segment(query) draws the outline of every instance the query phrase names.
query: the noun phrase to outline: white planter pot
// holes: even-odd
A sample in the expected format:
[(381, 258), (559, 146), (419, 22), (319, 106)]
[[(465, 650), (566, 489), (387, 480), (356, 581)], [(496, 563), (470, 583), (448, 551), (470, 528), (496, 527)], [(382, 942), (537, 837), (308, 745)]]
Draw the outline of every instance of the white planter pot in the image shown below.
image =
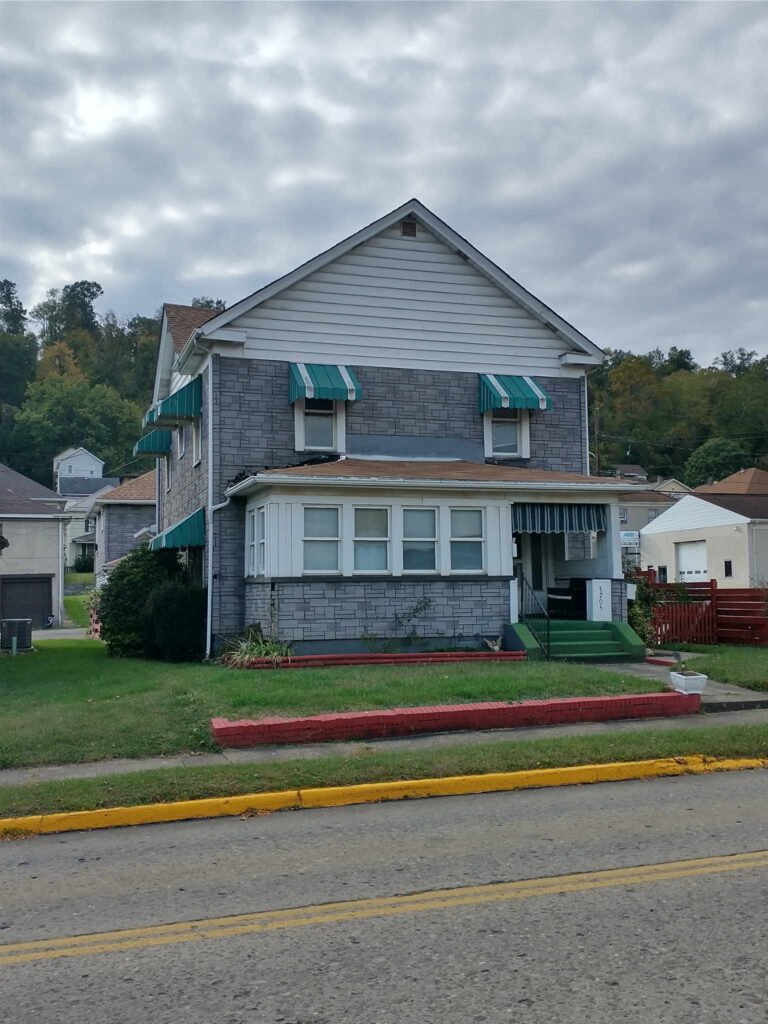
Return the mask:
[(702, 693), (708, 680), (706, 675), (698, 673), (686, 674), (670, 671), (670, 681), (672, 686), (675, 691), (688, 694), (695, 693)]

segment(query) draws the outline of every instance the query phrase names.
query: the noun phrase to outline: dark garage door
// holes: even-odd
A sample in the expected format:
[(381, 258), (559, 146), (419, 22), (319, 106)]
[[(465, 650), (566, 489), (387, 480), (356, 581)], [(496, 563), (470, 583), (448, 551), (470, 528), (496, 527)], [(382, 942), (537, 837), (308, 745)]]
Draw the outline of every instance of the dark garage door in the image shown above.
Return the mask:
[(43, 627), (52, 611), (52, 578), (48, 576), (31, 576), (16, 578), (0, 578), (0, 618), (32, 618), (33, 629)]

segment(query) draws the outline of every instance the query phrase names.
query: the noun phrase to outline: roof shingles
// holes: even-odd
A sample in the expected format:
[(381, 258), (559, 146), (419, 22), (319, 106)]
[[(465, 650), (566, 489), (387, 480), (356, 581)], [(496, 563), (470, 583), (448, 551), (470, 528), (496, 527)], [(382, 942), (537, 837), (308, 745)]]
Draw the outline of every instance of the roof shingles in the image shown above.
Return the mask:
[(154, 469), (138, 477), (127, 481), (120, 486), (110, 491), (97, 499), (97, 503), (123, 502), (123, 503), (152, 501), (156, 501), (156, 473)]
[(192, 332), (214, 317), (219, 315), (220, 310), (165, 303), (164, 310), (167, 319), (168, 329), (172, 337), (174, 350), (177, 354), (184, 347)]

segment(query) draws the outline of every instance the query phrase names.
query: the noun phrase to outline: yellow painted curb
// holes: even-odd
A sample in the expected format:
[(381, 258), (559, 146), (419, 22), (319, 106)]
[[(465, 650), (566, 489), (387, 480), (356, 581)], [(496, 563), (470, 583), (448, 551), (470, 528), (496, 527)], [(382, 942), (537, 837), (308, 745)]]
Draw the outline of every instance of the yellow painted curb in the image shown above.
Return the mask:
[(0, 834), (42, 834), (239, 815), (302, 808), (317, 808), (429, 797), (476, 794), (548, 787), (727, 771), (768, 768), (768, 759), (752, 758), (719, 760), (702, 755), (684, 757), (530, 770), (516, 772), (411, 780), (274, 792), (100, 809), (0, 819)]

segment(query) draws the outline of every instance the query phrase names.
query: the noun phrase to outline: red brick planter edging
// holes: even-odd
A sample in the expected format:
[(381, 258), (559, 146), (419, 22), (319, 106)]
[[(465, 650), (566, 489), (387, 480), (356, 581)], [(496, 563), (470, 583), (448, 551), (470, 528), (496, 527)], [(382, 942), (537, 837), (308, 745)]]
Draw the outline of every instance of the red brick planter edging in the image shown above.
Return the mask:
[(251, 669), (277, 669), (331, 667), (359, 665), (396, 664), (441, 664), (455, 662), (478, 661), (527, 661), (526, 651), (449, 651), (441, 652), (376, 653), (309, 655), (292, 655), (274, 661), (268, 658), (255, 658), (246, 665), (237, 667)]
[(213, 737), (224, 747), (246, 747), (264, 744), (298, 743), (400, 736), (418, 733), (534, 726), (693, 714), (700, 712), (700, 695), (662, 692), (648, 694), (524, 701), (516, 703), (497, 702), (322, 714), (308, 717), (282, 718), (277, 717), (234, 721), (215, 717), (211, 721)]

